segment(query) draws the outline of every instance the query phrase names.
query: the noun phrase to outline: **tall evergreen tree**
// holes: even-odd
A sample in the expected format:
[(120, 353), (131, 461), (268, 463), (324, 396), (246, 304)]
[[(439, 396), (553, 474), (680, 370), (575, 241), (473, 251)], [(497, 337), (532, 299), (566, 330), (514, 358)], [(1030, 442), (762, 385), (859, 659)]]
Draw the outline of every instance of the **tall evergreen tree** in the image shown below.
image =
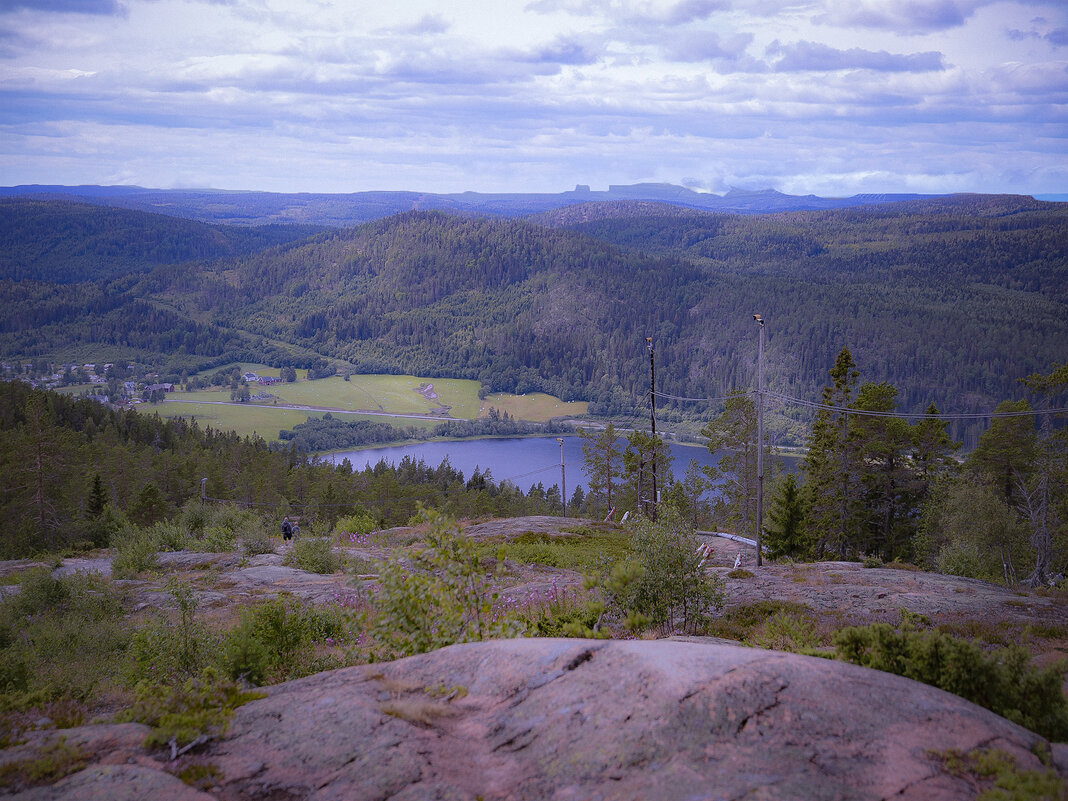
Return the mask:
[(664, 440), (647, 432), (636, 430), (629, 435), (623, 455), (623, 474), (626, 491), (635, 508), (639, 508), (648, 516), (654, 515), (657, 499), (652, 497), (652, 465), (655, 457), (658, 472), (662, 475), (670, 475), (671, 455), (670, 450)]
[[(1045, 414), (1035, 443), (1036, 455), (1030, 477), (1016, 476), (1021, 508), (1032, 529), (1031, 542), (1035, 552), (1035, 567), (1027, 582), (1033, 586), (1048, 583), (1053, 555), (1053, 531), (1057, 529), (1068, 511), (1066, 497), (1068, 485), (1068, 434), (1064, 429), (1054, 432), (1050, 414)], [(1068, 391), (1068, 363), (1054, 367), (1048, 375), (1034, 374), (1021, 381), (1032, 391), (1039, 394), (1045, 406), (1049, 407), (1054, 398)]]
[(817, 556), (831, 551), (843, 557), (856, 530), (856, 522), (861, 512), (859, 508), (859, 472), (853, 444), (849, 437), (849, 415), (846, 410), (852, 405), (859, 373), (849, 350), (843, 347), (829, 373), (832, 383), (823, 390), (822, 403), (833, 408), (818, 410), (809, 442), (809, 450), (804, 462), (807, 517), (806, 525), (816, 544)]
[(579, 434), (582, 440), (582, 447), (585, 466), (589, 479), (589, 500), (599, 511), (603, 500), (605, 510), (612, 509), (615, 481), (621, 476), (622, 460), (622, 453), (617, 443), (619, 438), (614, 426), (610, 423), (601, 432), (595, 432), (579, 428)]
[[(853, 550), (868, 553), (878, 553), (888, 561), (896, 557), (909, 556), (914, 526), (913, 512), (920, 489), (913, 465), (909, 459), (914, 434), (907, 422), (898, 417), (856, 414), (850, 421), (849, 437), (856, 460), (862, 493), (862, 509), (851, 546)], [(885, 415), (893, 412), (896, 406), (897, 389), (885, 383), (867, 383), (860, 388), (854, 406), (859, 411), (875, 412)]]
[[(736, 391), (729, 395), (723, 412), (704, 426), (700, 433), (708, 439), (707, 446), (710, 452), (727, 451), (715, 466), (705, 467), (705, 473), (709, 479), (720, 486), (720, 496), (727, 512), (727, 521), (741, 532), (755, 537), (757, 484), (757, 410), (752, 398), (744, 392)], [(766, 472), (770, 474), (774, 472), (766, 440), (764, 444)]]
[(796, 558), (808, 555), (812, 544), (806, 534), (804, 524), (805, 510), (801, 491), (793, 474), (787, 474), (778, 485), (774, 494), (769, 512), (767, 529), (762, 542), (768, 549), (768, 556), (772, 558), (787, 556)]

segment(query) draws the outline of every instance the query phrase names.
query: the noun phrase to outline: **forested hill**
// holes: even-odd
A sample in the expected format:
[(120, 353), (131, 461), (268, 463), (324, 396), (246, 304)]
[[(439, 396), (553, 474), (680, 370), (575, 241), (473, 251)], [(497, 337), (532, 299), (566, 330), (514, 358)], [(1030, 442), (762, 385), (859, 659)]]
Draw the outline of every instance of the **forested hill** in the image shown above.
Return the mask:
[(579, 231), (613, 244), (647, 253), (679, 257), (716, 269), (737, 269), (759, 274), (835, 280), (843, 275), (885, 284), (904, 279), (956, 283), (977, 283), (1036, 292), (1068, 302), (1068, 204), (1037, 201), (1027, 196), (997, 195), (958, 195), (949, 197), (845, 209), (752, 216), (712, 214), (655, 203), (582, 204), (532, 217), (537, 224)]
[[(840, 347), (851, 347), (866, 379), (889, 381), (899, 388), (903, 407), (914, 411), (933, 401), (946, 410), (975, 411), (1018, 394), (1014, 380), (1065, 358), (1068, 318), (1062, 294), (1068, 275), (1068, 211), (1061, 205), (1030, 202), (1014, 211), (1019, 199), (991, 201), (981, 216), (970, 198), (936, 202), (929, 214), (919, 204), (900, 214), (852, 211), (748, 217), (682, 212), (705, 255), (659, 246), (662, 257), (609, 245), (578, 233), (519, 222), (466, 219), (426, 212), (408, 213), (238, 263), (226, 275), (226, 284), (202, 294), (196, 308), (210, 308), (229, 295), (230, 323), (348, 360), (362, 370), (430, 371), (480, 379), (494, 390), (538, 391), (593, 400), (596, 410), (622, 413), (644, 397), (648, 380), (645, 336), (655, 338), (658, 390), (686, 397), (711, 397), (751, 383), (756, 337), (750, 313), (760, 310), (768, 320), (768, 380), (781, 392), (815, 398)], [(670, 230), (665, 219), (627, 222), (635, 230)]]
[(194, 261), (208, 261), (252, 253), (275, 245), (302, 239), (322, 230), (321, 226), (299, 225), (270, 225), (251, 227), (212, 225), (159, 214), (66, 201), (0, 198), (0, 278), (14, 281), (30, 279), (61, 283), (73, 283), (117, 276), (133, 272), (146, 272), (156, 266)]
[[(480, 379), (490, 390), (549, 392), (564, 398), (591, 400), (594, 413), (645, 415), (649, 383), (646, 336), (655, 341), (657, 390), (686, 398), (709, 398), (752, 385), (757, 337), (751, 314), (760, 311), (767, 320), (767, 384), (774, 391), (815, 401), (840, 348), (849, 346), (866, 381), (887, 381), (897, 387), (902, 410), (982, 411), (1021, 394), (1015, 379), (1065, 361), (1068, 338), (1068, 207), (1023, 198), (962, 196), (860, 209), (744, 216), (627, 205), (572, 209), (558, 219), (530, 221), (459, 217), (437, 212), (411, 212), (201, 267), (163, 266), (148, 274), (67, 288), (29, 282), (2, 285), (10, 313), (0, 323), (0, 356), (21, 356), (129, 348), (175, 367), (236, 358), (298, 364), (321, 355), (360, 372), (398, 372)], [(709, 404), (657, 402), (665, 421), (710, 414)]]

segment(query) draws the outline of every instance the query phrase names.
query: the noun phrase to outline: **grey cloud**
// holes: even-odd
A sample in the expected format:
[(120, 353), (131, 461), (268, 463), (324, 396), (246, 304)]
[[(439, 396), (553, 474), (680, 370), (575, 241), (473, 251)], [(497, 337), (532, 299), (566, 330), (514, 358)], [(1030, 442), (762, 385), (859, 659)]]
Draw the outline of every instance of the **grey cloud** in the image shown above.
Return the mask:
[(727, 3), (722, 0), (682, 0), (662, 13), (643, 17), (651, 21), (674, 26), (705, 19), (715, 12), (728, 7)]
[(394, 27), (384, 32), (396, 34), (426, 35), (431, 34), (439, 34), (447, 32), (452, 25), (445, 17), (440, 14), (426, 14), (419, 20), (409, 25)]
[(1061, 27), (1053, 30), (1046, 34), (1043, 38), (1055, 46), (1063, 46), (1068, 45), (1068, 27)]
[(704, 31), (686, 31), (663, 42), (662, 46), (665, 56), (672, 61), (683, 62), (696, 62), (721, 59), (737, 60), (744, 57), (746, 49), (753, 40), (753, 34), (739, 34), (723, 38), (714, 32)]
[(0, 13), (8, 13), (21, 9), (35, 11), (105, 15), (121, 15), (125, 13), (125, 9), (119, 0), (0, 0)]
[(897, 33), (925, 33), (945, 30), (961, 26), (981, 6), (992, 4), (995, 0), (837, 0), (827, 12), (816, 17), (815, 22), (843, 26), (854, 26), (891, 31)]
[(916, 72), (939, 71), (944, 69), (943, 55), (936, 51), (908, 54), (894, 54), (883, 51), (871, 51), (858, 48), (839, 50), (820, 43), (804, 41), (785, 45), (775, 40), (768, 48), (768, 56), (780, 56), (772, 68), (778, 72), (813, 71), (830, 71), (850, 69), (865, 69), (883, 72)]
[(576, 65), (583, 65), (595, 63), (598, 59), (598, 55), (588, 50), (586, 46), (572, 39), (559, 39), (551, 44), (536, 50), (531, 54), (520, 58), (520, 60), (541, 63)]

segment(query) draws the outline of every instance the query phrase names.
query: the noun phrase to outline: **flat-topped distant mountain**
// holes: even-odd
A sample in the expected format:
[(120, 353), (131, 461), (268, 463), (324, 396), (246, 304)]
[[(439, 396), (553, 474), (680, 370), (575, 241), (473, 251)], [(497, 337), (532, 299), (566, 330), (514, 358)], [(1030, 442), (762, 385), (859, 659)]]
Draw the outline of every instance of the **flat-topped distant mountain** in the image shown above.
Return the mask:
[(297, 223), (344, 227), (411, 210), (440, 210), (460, 213), (510, 217), (524, 216), (581, 203), (621, 201), (655, 201), (699, 210), (746, 214), (828, 209), (897, 202), (935, 196), (912, 194), (864, 194), (841, 198), (789, 195), (772, 190), (750, 191), (733, 189), (724, 195), (696, 192), (684, 187), (661, 183), (642, 183), (633, 185), (612, 185), (604, 192), (581, 185), (570, 191), (555, 193), (489, 193), (469, 192), (444, 194), (403, 191), (369, 191), (346, 194), (308, 193), (281, 193), (203, 189), (155, 189), (130, 186), (81, 186), (31, 185), (0, 188), (0, 197), (70, 198), (86, 203), (135, 209), (210, 222), (243, 225), (271, 223)]

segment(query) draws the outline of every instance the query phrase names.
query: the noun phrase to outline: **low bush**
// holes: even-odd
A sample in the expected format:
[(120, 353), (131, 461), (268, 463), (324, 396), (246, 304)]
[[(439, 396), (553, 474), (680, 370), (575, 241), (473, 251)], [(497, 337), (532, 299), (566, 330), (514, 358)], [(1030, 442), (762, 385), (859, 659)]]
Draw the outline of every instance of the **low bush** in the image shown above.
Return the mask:
[(120, 594), (108, 580), (100, 576), (81, 573), (55, 579), (47, 568), (24, 573), (19, 592), (0, 601), (0, 701), (0, 710), (28, 709), (63, 699), (82, 701), (93, 697), (98, 690), (116, 685), (130, 634)]
[(338, 519), (334, 526), (333, 533), (343, 543), (361, 544), (377, 527), (375, 519), (367, 511), (347, 516)]
[(816, 624), (809, 616), (786, 611), (779, 611), (754, 628), (747, 638), (747, 643), (760, 648), (798, 653), (810, 652), (820, 645), (820, 636)]
[[(372, 605), (372, 626), (376, 645), (373, 655), (377, 658), (391, 658), (426, 652), (455, 643), (518, 635), (522, 628), (513, 620), (492, 614), (499, 600), (482, 568), (479, 551), (469, 539), (460, 535), (452, 520), (435, 511), (423, 511), (423, 519), (426, 524), (425, 543), (406, 554), (398, 554), (382, 563), (379, 570), (380, 590)], [(503, 567), (498, 559), (497, 570)]]
[(177, 746), (186, 745), (201, 736), (218, 736), (225, 733), (233, 710), (251, 700), (263, 697), (262, 693), (242, 690), (235, 682), (225, 679), (212, 669), (206, 669), (197, 677), (189, 678), (180, 685), (172, 686), (143, 682), (136, 689), (136, 700), (131, 708), (117, 716), (117, 720), (139, 722), (150, 726), (152, 731), (146, 741), (147, 747), (160, 746), (173, 742)]
[(1046, 751), (1037, 755), (1047, 766), (1046, 770), (1027, 770), (1020, 768), (1014, 755), (1000, 749), (986, 748), (964, 753), (955, 750), (929, 753), (941, 761), (946, 771), (955, 776), (966, 779), (975, 790), (977, 801), (1063, 801), (1068, 795), (1067, 783), (1055, 771), (1048, 768), (1049, 755)]
[(226, 635), (221, 646), (223, 671), (232, 678), (259, 685), (283, 681), (341, 666), (349, 662), (336, 656), (318, 653), (318, 645), (356, 641), (361, 622), (357, 614), (337, 606), (318, 607), (303, 604), (290, 596), (283, 595), (244, 610), (239, 624)]
[(158, 545), (150, 530), (143, 529), (130, 525), (113, 535), (112, 542), (116, 550), (112, 560), (112, 575), (116, 578), (132, 578), (145, 571), (158, 568)]
[(613, 528), (576, 527), (561, 535), (527, 532), (509, 540), (491, 540), (480, 545), (479, 552), (484, 557), (491, 557), (499, 554), (502, 558), (525, 564), (536, 564), (588, 573), (598, 571), (632, 555), (633, 551), (631, 537), (624, 531)]
[(593, 581), (604, 594), (611, 612), (620, 617), (628, 629), (637, 630), (647, 625), (657, 626), (663, 633), (696, 633), (704, 630), (710, 624), (712, 612), (723, 605), (722, 581), (705, 573), (695, 556), (698, 542), (693, 530), (673, 507), (664, 504), (656, 521), (640, 518), (628, 525), (634, 555), (630, 560), (616, 563), (607, 574), (603, 571)]
[(294, 541), (291, 549), (284, 559), (284, 564), (297, 567), (305, 571), (323, 574), (331, 574), (341, 569), (343, 560), (334, 552), (332, 540), (325, 538), (301, 538)]
[(709, 624), (707, 631), (710, 635), (747, 643), (753, 631), (778, 614), (787, 614), (794, 617), (812, 618), (812, 610), (803, 604), (774, 600), (764, 600), (749, 604), (741, 605), (728, 610)]
[(163, 617), (148, 621), (132, 634), (124, 676), (126, 683), (131, 686), (143, 682), (173, 685), (217, 664), (219, 651), (219, 635), (211, 631), (196, 616), (198, 604), (192, 588), (181, 582), (172, 579), (167, 586), (178, 606), (178, 621)]
[(251, 521), (241, 527), (239, 531), (239, 537), (241, 549), (244, 555), (249, 557), (262, 554), (274, 553), (275, 544), (263, 525)]
[(1031, 666), (1028, 653), (1019, 647), (1002, 648), (987, 654), (974, 642), (957, 639), (937, 630), (918, 630), (908, 626), (897, 628), (883, 622), (867, 626), (844, 628), (834, 636), (834, 644), (838, 658), (857, 664), (900, 675), (935, 686), (963, 697), (1032, 730), (1050, 740), (1068, 741), (1068, 701), (1060, 690), (1068, 666), (1063, 663), (1040, 669)]

